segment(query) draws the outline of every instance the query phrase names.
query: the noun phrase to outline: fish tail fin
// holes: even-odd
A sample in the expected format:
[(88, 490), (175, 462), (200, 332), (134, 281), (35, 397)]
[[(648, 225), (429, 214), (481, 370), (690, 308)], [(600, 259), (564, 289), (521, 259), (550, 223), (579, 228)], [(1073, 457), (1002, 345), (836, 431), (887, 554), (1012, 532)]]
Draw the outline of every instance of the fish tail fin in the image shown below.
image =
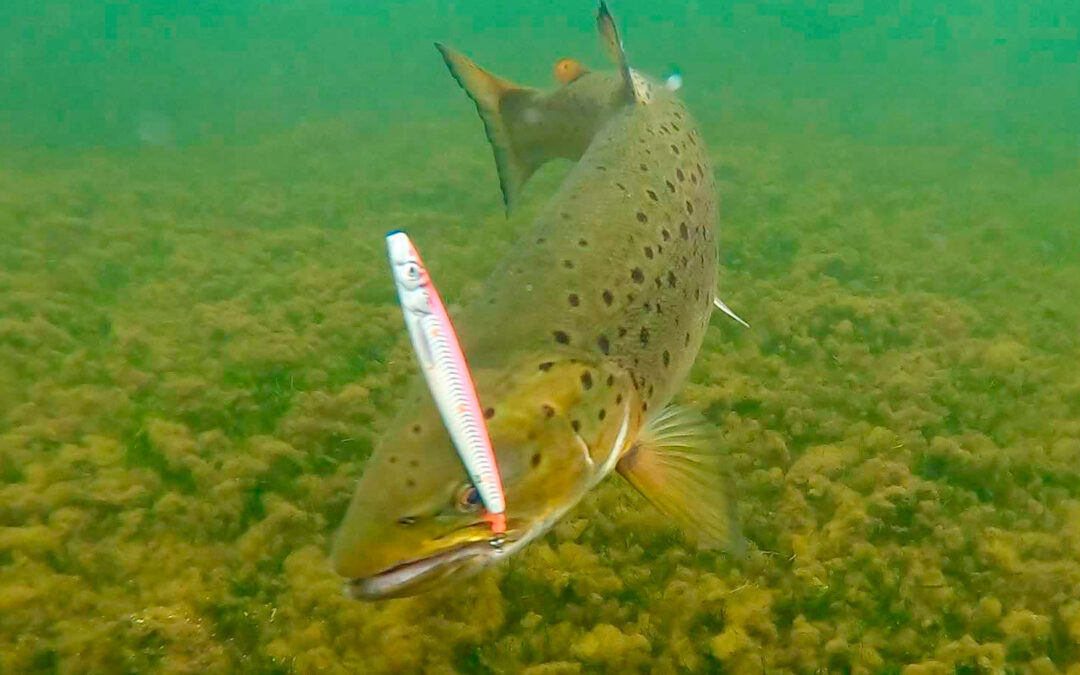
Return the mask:
[(514, 131), (520, 127), (516, 118), (527, 106), (528, 101), (538, 96), (535, 89), (520, 86), (490, 73), (459, 52), (440, 43), (435, 43), (451, 74), (474, 102), (485, 127), (486, 134), (492, 146), (505, 207), (508, 215), (518, 200), (524, 184), (546, 158), (531, 152), (527, 144)]
[(621, 39), (617, 30), (614, 19), (607, 7), (605, 0), (600, 0), (596, 22), (603, 46), (609, 57), (617, 65), (625, 85), (627, 97), (632, 100), (639, 98), (637, 90)]
[(730, 476), (725, 469), (725, 459), (716, 451), (705, 422), (699, 415), (679, 406), (668, 406), (648, 422), (635, 444), (618, 462), (617, 471), (662, 512), (676, 521), (698, 539), (701, 548), (721, 548), (740, 557), (745, 551), (745, 544), (735, 506)]

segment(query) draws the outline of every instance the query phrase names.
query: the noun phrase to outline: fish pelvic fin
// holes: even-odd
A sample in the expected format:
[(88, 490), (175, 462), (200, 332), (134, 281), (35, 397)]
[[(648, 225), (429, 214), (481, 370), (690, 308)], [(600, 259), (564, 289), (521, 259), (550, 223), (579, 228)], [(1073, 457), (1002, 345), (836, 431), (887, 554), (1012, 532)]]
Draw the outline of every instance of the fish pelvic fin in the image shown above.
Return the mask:
[(750, 327), (748, 323), (740, 317), (716, 294), (713, 297), (713, 303), (715, 307), (734, 320), (746, 328)]
[(459, 52), (440, 43), (435, 43), (451, 74), (473, 101), (484, 124), (487, 137), (492, 146), (505, 208), (508, 216), (518, 202), (523, 187), (526, 182), (546, 158), (539, 156), (528, 147), (527, 139), (518, 138), (515, 132), (521, 128), (520, 121), (515, 118), (528, 108), (528, 102), (539, 95), (535, 89), (520, 86), (490, 73)]
[(603, 46), (609, 57), (617, 65), (624, 83), (628, 100), (640, 100), (638, 86), (629, 67), (627, 57), (613, 17), (608, 9), (605, 0), (600, 0), (596, 19), (597, 27)]
[(714, 436), (701, 416), (680, 406), (670, 405), (646, 423), (634, 446), (618, 461), (617, 470), (623, 477), (664, 514), (673, 519), (698, 542), (699, 548), (720, 548), (734, 555), (743, 556), (746, 547), (733, 497), (733, 487), (722, 456), (717, 452)]

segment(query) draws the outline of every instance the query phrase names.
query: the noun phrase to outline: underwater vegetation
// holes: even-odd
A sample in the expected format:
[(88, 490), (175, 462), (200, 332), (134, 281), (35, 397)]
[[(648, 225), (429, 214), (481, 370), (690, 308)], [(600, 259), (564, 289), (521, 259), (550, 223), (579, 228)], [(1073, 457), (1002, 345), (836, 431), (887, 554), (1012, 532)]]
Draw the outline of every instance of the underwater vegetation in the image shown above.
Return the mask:
[[(311, 123), (247, 146), (162, 148), (140, 154), (90, 150), (76, 158), (12, 154), (0, 174), (0, 455), (0, 673), (630, 673), (635, 672), (1080, 673), (1080, 254), (1075, 237), (1080, 167), (1033, 173), (1009, 152), (944, 145), (897, 147), (825, 132), (786, 131), (715, 114), (701, 116), (721, 194), (723, 295), (753, 326), (751, 330), (717, 316), (681, 402), (701, 411), (721, 429), (734, 472), (751, 553), (742, 561), (688, 547), (679, 532), (619, 479), (608, 479), (545, 537), (502, 566), (447, 591), (378, 605), (350, 602), (326, 564), (328, 544), (381, 425), (386, 423), (413, 367), (382, 249), (385, 230), (407, 224), (450, 303), (474, 290), (565, 170), (555, 167), (539, 176), (520, 220), (503, 221), (489, 155), (472, 120), (401, 123), (374, 139), (354, 121)], [(409, 157), (398, 165), (356, 160), (357, 146), (369, 157)]]

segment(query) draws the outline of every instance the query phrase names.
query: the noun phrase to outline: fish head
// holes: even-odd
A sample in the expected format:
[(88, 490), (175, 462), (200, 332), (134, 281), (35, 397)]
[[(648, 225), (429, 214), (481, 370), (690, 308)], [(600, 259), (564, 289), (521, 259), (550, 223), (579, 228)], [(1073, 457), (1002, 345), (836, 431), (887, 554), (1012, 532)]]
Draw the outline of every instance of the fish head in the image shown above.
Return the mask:
[(468, 576), (515, 551), (550, 527), (563, 512), (575, 504), (590, 486), (597, 466), (581, 436), (581, 423), (573, 418), (582, 405), (581, 373), (588, 367), (573, 361), (558, 363), (530, 358), (531, 369), (515, 368), (502, 371), (503, 375), (478, 371), (475, 375), (503, 485), (506, 502), (506, 533), (495, 538), (485, 509), (433, 405), (429, 405), (421, 392), (380, 440), (361, 477), (333, 547), (331, 562), (336, 572), (347, 579), (346, 593), (355, 599), (373, 600), (418, 594)]

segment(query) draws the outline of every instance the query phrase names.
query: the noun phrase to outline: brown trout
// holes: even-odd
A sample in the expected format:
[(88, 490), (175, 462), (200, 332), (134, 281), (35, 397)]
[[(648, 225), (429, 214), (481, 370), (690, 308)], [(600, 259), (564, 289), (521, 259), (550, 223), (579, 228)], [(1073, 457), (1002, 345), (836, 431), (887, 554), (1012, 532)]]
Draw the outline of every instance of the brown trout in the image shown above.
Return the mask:
[(377, 599), (414, 594), (462, 577), (513, 553), (548, 529), (613, 469), (703, 544), (740, 552), (743, 544), (723, 463), (700, 419), (669, 404), (688, 374), (705, 334), (714, 304), (726, 310), (716, 294), (718, 216), (713, 181), (702, 139), (687, 109), (671, 90), (629, 68), (611, 15), (602, 1), (596, 19), (601, 38), (618, 67), (615, 72), (594, 72), (567, 58), (556, 64), (557, 88), (547, 92), (517, 85), (489, 73), (449, 47), (437, 45), (452, 75), (475, 102), (493, 148), (505, 204), (512, 210), (527, 179), (546, 162), (559, 157), (577, 162), (526, 236), (490, 276), (476, 298), (453, 317), (472, 371), (502, 476), (507, 508), (506, 539), (495, 546), (481, 505), (421, 378), (367, 463), (336, 540), (330, 559), (352, 598)]

